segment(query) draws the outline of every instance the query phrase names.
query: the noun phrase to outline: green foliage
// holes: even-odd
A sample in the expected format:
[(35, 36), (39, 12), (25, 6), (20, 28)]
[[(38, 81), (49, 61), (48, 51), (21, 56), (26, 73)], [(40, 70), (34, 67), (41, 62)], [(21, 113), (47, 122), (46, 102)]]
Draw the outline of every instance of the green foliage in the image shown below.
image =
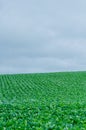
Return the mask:
[(67, 72), (63, 73), (55, 73), (31, 74), (27, 74), (7, 75), (0, 75), (0, 130), (86, 130), (86, 72), (73, 72), (65, 73)]

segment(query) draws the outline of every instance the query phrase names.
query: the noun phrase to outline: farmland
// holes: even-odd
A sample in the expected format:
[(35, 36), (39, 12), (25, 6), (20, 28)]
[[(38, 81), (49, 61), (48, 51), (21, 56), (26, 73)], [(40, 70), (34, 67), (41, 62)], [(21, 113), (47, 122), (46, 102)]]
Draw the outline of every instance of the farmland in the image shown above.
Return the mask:
[(86, 72), (61, 72), (59, 73), (50, 73), (30, 74), (25, 74), (5, 75), (0, 75), (0, 130), (86, 130)]

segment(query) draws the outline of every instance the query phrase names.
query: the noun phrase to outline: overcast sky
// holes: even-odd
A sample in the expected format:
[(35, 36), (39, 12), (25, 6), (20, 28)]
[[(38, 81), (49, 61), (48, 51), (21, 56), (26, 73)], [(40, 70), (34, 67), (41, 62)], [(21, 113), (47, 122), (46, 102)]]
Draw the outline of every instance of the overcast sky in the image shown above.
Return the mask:
[(0, 0), (0, 73), (22, 73), (43, 72), (48, 72), (69, 71), (79, 71), (86, 70), (86, 0)]

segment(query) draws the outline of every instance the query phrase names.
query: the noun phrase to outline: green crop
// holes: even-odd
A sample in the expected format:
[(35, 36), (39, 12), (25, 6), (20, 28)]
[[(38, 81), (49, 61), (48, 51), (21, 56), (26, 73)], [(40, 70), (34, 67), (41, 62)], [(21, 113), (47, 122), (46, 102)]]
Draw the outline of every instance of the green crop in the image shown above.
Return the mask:
[(59, 73), (50, 73), (30, 74), (25, 74), (5, 75), (0, 75), (0, 130), (86, 130), (86, 72), (61, 72)]

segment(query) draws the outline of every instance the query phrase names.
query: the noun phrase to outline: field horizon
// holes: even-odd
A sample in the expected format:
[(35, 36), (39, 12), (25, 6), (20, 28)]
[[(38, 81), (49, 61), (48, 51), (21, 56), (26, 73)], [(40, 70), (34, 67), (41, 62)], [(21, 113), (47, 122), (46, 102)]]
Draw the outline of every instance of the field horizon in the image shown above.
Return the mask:
[(76, 73), (82, 72), (86, 72), (86, 70), (71, 70), (67, 71), (53, 71), (45, 72), (47, 71), (43, 72), (26, 72), (28, 73), (24, 72), (18, 73), (20, 72), (16, 73), (0, 73), (0, 75), (16, 75), (27, 74), (25, 75), (30, 74), (44, 74), (57, 73), (74, 73), (78, 72)]

